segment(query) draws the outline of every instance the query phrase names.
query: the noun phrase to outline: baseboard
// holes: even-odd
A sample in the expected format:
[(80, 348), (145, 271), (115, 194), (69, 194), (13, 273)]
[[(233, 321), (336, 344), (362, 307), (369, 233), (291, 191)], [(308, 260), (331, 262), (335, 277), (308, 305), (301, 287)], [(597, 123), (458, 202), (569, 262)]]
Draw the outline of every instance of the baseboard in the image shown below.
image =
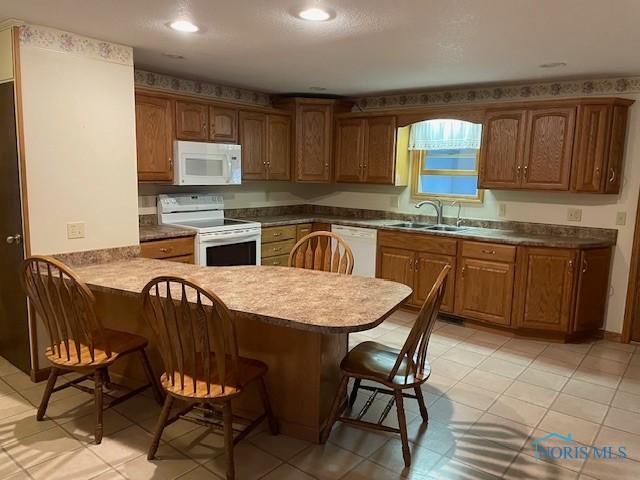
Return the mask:
[(45, 367), (47, 368), (40, 369), (34, 370), (36, 369), (31, 369), (30, 373), (30, 377), (32, 381), (32, 382), (37, 383), (47, 380), (50, 374), (50, 367)]
[(606, 331), (607, 330), (602, 330), (602, 338), (608, 341), (620, 343), (624, 343), (622, 340), (622, 335), (621, 333)]

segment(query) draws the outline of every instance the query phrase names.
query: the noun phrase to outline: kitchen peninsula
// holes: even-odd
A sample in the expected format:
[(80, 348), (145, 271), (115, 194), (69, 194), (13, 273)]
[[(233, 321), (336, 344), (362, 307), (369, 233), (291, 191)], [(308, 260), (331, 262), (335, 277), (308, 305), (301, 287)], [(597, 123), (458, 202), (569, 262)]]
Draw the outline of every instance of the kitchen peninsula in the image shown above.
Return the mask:
[[(310, 441), (318, 441), (339, 380), (339, 363), (347, 351), (347, 333), (370, 329), (381, 323), (413, 293), (409, 287), (389, 281), (298, 269), (249, 266), (212, 268), (141, 258), (129, 260), (76, 267), (75, 271), (96, 295), (98, 311), (106, 327), (138, 333), (150, 339), (150, 357), (158, 375), (161, 364), (154, 343), (154, 334), (138, 315), (140, 306), (139, 294), (150, 279), (163, 275), (183, 276), (215, 292), (237, 316), (236, 324), (240, 354), (264, 361), (270, 368), (266, 378), (275, 413), (281, 423), (283, 433)], [(235, 407), (240, 411), (252, 414), (261, 411), (259, 404), (246, 403), (257, 396), (245, 395)], [(126, 364), (123, 371), (113, 370), (124, 378), (144, 378), (138, 365)]]

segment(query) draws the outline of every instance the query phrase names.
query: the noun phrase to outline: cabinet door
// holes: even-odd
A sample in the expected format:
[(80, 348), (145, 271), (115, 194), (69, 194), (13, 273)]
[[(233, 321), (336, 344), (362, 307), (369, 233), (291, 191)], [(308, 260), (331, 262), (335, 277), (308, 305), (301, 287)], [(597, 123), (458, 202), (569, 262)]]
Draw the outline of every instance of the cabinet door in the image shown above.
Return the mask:
[(457, 286), (456, 313), (465, 317), (507, 326), (511, 325), (511, 317), (515, 276), (513, 263), (509, 263), (489, 261), (462, 257), (458, 269)]
[(336, 182), (359, 182), (363, 180), (364, 150), (365, 130), (366, 120), (362, 119), (339, 119), (336, 123), (336, 131), (335, 136), (336, 140), (335, 161), (335, 178)]
[(266, 139), (267, 133), (267, 122), (266, 115), (261, 113), (245, 112), (240, 112), (239, 120), (240, 128), (240, 143), (242, 147), (242, 178), (248, 180), (263, 180), (267, 178), (266, 167), (267, 143)]
[(171, 100), (164, 98), (136, 94), (135, 99), (136, 125), (136, 140), (138, 181), (171, 181), (173, 177), (173, 113)]
[(612, 111), (611, 130), (609, 143), (609, 147), (607, 169), (605, 185), (605, 193), (619, 193), (621, 184), (623, 159), (627, 125), (628, 110), (628, 106), (614, 105)]
[(267, 178), (273, 180), (291, 180), (291, 120), (289, 116), (285, 115), (268, 115), (267, 120)]
[(598, 192), (603, 189), (608, 148), (608, 137), (609, 133), (608, 124), (611, 105), (599, 104), (588, 104), (579, 106), (579, 118), (576, 145), (573, 166), (573, 187), (576, 192)]
[(424, 303), (439, 274), (446, 265), (453, 267), (448, 276), (446, 289), (441, 306), (440, 311), (453, 313), (454, 307), (455, 275), (456, 257), (432, 254), (428, 253), (417, 253), (416, 256), (415, 281), (414, 279), (415, 290), (412, 300), (416, 305), (420, 306)]
[(311, 104), (302, 103), (297, 106), (296, 113), (296, 180), (323, 183), (327, 183), (331, 180), (331, 176), (332, 118), (333, 105)]
[[(379, 247), (377, 257), (377, 277), (384, 279), (402, 283), (412, 288), (414, 287), (414, 273), (413, 264), (415, 255), (413, 251), (388, 247)], [(412, 295), (407, 302), (412, 304), (414, 295)]]
[(176, 101), (176, 138), (183, 140), (197, 140), (206, 141), (209, 139), (208, 120), (208, 106), (203, 104), (192, 102)]
[(375, 117), (367, 119), (365, 134), (364, 172), (365, 176), (364, 180), (366, 183), (387, 184), (395, 184), (395, 177), (396, 125), (396, 118), (392, 116), (387, 116), (383, 117)]
[(523, 248), (518, 255), (521, 291), (519, 301), (518, 326), (524, 328), (565, 332), (569, 331), (572, 308), (575, 274), (576, 250), (542, 248)]
[(485, 117), (483, 128), (479, 173), (479, 188), (496, 188), (513, 189), (519, 187), (522, 167), (526, 127), (526, 110), (513, 110), (488, 112)]
[(526, 145), (521, 184), (523, 188), (542, 190), (568, 190), (570, 182), (572, 152), (574, 136), (576, 108), (572, 107), (533, 109), (528, 112)]
[(214, 106), (209, 107), (209, 132), (210, 140), (217, 142), (223, 142), (236, 143), (238, 140), (238, 110)]
[(573, 330), (575, 332), (594, 331), (602, 327), (604, 322), (606, 302), (609, 291), (609, 276), (611, 253), (611, 248), (600, 248), (596, 249), (582, 250), (580, 257), (580, 261), (578, 265), (579, 272)]

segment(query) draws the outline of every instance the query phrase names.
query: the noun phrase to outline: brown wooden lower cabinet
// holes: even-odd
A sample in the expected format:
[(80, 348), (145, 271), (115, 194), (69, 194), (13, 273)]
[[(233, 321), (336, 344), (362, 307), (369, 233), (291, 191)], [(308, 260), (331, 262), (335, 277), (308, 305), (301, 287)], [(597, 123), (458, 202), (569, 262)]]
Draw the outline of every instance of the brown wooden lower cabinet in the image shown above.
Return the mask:
[[(417, 306), (422, 306), (428, 295), (437, 277), (446, 265), (450, 265), (455, 273), (456, 263), (456, 257), (450, 256), (417, 252), (414, 261), (415, 276), (414, 277), (414, 292), (412, 300)], [(454, 311), (455, 287), (455, 274), (448, 278), (445, 294), (442, 301), (441, 307), (441, 311), (450, 313)]]
[[(307, 224), (289, 225), (269, 227), (262, 228), (261, 243), (261, 264), (271, 266), (288, 266), (288, 257), (296, 242), (308, 234), (313, 230), (312, 223)], [(326, 230), (331, 230), (329, 224)]]
[(141, 257), (148, 258), (159, 259), (184, 263), (195, 263), (194, 248), (194, 241), (193, 237), (184, 237), (182, 238), (174, 238), (141, 242), (140, 246), (141, 250)]

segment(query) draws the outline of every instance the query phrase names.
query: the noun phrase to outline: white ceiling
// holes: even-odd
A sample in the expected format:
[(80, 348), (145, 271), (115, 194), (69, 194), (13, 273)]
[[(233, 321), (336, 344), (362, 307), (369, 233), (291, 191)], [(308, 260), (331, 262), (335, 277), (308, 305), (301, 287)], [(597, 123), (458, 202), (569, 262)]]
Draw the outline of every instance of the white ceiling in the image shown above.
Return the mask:
[[(350, 95), (411, 89), (544, 79), (629, 75), (640, 74), (640, 55), (636, 52), (640, 41), (640, 0), (208, 0), (0, 0), (0, 18), (12, 17), (134, 47), (136, 66), (156, 71), (270, 92), (310, 92), (310, 86), (325, 87), (326, 93)], [(295, 18), (290, 13), (309, 5), (320, 5), (335, 11), (336, 17), (329, 22), (311, 23)], [(164, 24), (178, 18), (189, 18), (203, 29), (197, 34), (182, 34), (169, 30)], [(542, 69), (540, 63), (567, 61), (566, 68)], [(183, 54), (184, 60), (169, 59), (161, 53)]]

